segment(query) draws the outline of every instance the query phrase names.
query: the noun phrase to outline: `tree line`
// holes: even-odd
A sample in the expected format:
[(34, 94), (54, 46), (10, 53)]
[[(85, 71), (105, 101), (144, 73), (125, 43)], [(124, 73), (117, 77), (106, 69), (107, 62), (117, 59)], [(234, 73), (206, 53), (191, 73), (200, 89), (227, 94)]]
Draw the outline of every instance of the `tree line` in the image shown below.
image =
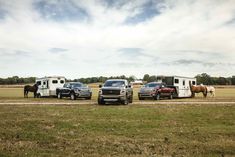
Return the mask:
[[(229, 77), (213, 77), (206, 73), (202, 73), (195, 76), (196, 79), (197, 77), (197, 84), (212, 85), (235, 85), (235, 76)], [(87, 84), (100, 82), (104, 82), (108, 79), (126, 79), (130, 82), (136, 80), (136, 77), (134, 76), (130, 76), (128, 77), (124, 75), (120, 75), (122, 76), (116, 76), (106, 77), (102, 76), (96, 77), (92, 77), (73, 79), (68, 79), (65, 81), (72, 82), (76, 82), (78, 81)], [(5, 78), (0, 78), (0, 83), (1, 85), (20, 84), (30, 84), (35, 83), (36, 77), (28, 77), (24, 78), (22, 77), (15, 76), (11, 77)], [(153, 75), (145, 74), (142, 79), (145, 82), (151, 82), (159, 80), (159, 77), (155, 75)]]

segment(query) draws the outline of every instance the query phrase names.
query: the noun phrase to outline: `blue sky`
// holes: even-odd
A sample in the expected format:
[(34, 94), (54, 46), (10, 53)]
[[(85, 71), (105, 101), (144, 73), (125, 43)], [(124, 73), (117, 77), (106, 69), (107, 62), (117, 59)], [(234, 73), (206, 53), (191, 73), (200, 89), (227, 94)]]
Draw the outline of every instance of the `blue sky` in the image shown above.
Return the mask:
[(213, 76), (230, 76), (235, 75), (235, 7), (234, 0), (136, 0), (129, 1), (123, 0), (7, 0), (0, 0), (0, 77), (7, 77), (15, 75), (26, 77), (31, 76), (41, 77), (51, 75), (62, 75), (68, 78), (76, 78), (94, 76), (99, 76), (134, 75), (140, 78), (147, 73), (153, 75), (172, 75), (193, 76), (205, 72)]

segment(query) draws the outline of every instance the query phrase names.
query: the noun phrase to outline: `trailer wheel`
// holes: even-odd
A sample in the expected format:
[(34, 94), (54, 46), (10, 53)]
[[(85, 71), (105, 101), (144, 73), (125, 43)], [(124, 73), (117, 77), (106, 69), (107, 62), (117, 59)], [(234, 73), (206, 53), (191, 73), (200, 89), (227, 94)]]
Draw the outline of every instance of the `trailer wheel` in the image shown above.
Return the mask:
[(62, 96), (60, 92), (57, 94), (57, 98), (59, 99), (62, 99)]
[(39, 92), (37, 95), (37, 98), (41, 98), (41, 94)]
[(74, 93), (71, 93), (70, 96), (71, 101), (72, 100), (76, 100), (76, 97)]

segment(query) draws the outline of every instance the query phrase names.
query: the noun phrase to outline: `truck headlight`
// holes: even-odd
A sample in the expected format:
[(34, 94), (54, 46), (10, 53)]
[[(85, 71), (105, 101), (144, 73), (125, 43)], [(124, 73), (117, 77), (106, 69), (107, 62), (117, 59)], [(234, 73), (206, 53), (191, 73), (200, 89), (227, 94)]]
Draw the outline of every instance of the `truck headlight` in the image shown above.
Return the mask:
[(102, 90), (100, 88), (99, 93), (99, 95), (102, 95)]
[(120, 92), (120, 94), (124, 94), (125, 92), (125, 90), (123, 88)]
[(78, 89), (73, 90), (76, 92), (74, 93), (79, 93), (81, 91)]

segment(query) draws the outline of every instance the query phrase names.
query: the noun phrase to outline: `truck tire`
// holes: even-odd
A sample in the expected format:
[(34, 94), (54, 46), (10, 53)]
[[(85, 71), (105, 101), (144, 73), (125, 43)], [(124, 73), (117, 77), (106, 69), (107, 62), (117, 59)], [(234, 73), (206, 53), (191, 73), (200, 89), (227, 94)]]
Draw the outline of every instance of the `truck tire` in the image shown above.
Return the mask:
[(62, 99), (62, 96), (60, 92), (57, 94), (57, 98), (59, 99)]
[(160, 96), (161, 98), (160, 93), (157, 93), (155, 97), (155, 100), (160, 100)]
[(91, 100), (91, 97), (87, 97), (84, 99), (88, 100)]
[(144, 98), (143, 97), (139, 97), (139, 100), (144, 100)]
[(104, 105), (105, 103), (105, 102), (102, 98), (98, 98), (98, 105)]
[(128, 105), (129, 102), (127, 98), (126, 99), (122, 101), (123, 106), (124, 105)]
[(132, 103), (133, 101), (133, 96), (130, 96), (129, 101), (129, 103)]
[(76, 100), (76, 97), (74, 93), (72, 93), (74, 92), (70, 93), (70, 99), (72, 100)]
[(169, 97), (169, 99), (173, 99), (173, 93), (171, 93)]

